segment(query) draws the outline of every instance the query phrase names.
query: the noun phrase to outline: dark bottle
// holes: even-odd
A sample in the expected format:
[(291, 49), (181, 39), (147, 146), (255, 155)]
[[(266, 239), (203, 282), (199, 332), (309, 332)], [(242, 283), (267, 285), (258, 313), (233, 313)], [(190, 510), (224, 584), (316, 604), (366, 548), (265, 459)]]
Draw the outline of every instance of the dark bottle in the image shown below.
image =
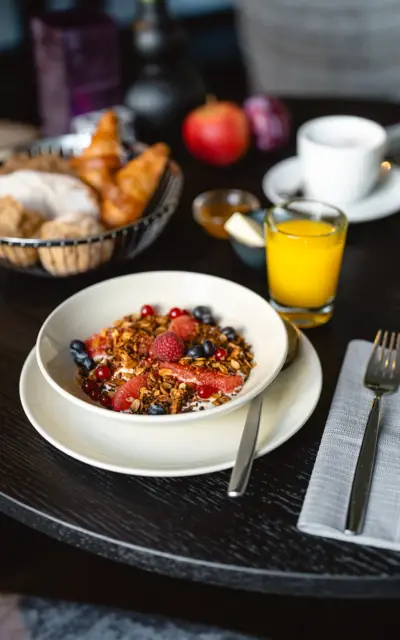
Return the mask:
[(204, 84), (199, 74), (186, 57), (186, 37), (176, 20), (171, 17), (168, 11), (166, 0), (138, 0), (138, 13), (133, 28), (133, 39), (134, 49), (141, 62), (140, 72), (135, 82), (126, 95), (125, 102), (136, 114), (135, 126), (138, 136), (147, 142), (153, 142), (161, 136), (166, 140), (177, 133), (184, 117), (193, 108), (204, 103), (206, 95)]

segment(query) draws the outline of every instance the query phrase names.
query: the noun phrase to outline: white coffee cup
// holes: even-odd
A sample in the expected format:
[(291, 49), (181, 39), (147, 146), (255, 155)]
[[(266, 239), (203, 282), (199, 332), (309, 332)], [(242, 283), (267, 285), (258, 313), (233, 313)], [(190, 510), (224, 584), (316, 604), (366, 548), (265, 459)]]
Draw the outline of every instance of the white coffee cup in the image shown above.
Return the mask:
[(372, 190), (379, 179), (380, 167), (386, 150), (387, 136), (385, 129), (376, 122), (360, 117), (340, 115), (322, 117), (307, 122), (299, 128), (297, 136), (297, 152), (300, 159), (302, 178), (305, 194), (310, 197), (322, 200), (339, 206), (360, 200)]

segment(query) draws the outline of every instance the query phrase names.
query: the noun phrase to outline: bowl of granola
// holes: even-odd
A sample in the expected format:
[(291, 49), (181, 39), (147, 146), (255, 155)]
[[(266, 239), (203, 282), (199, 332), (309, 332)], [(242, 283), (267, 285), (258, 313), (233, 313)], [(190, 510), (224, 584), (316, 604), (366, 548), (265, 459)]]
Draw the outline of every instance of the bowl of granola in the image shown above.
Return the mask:
[(36, 348), (37, 358), (42, 374), (56, 391), (85, 410), (103, 413), (108, 410), (113, 420), (128, 420), (142, 424), (176, 422), (196, 420), (229, 412), (248, 402), (271, 383), (283, 366), (287, 351), (287, 334), (281, 319), (265, 300), (250, 290), (233, 282), (204, 274), (185, 272), (162, 271), (133, 274), (104, 281), (79, 292), (58, 306), (44, 323), (39, 333)]

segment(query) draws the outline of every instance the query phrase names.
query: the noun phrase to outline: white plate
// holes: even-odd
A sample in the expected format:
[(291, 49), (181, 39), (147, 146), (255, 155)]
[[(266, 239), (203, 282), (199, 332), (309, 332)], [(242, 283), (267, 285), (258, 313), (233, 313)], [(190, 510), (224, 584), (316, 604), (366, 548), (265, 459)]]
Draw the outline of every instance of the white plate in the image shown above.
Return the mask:
[[(90, 402), (76, 384), (76, 369), (68, 349), (69, 342), (74, 339), (84, 339), (126, 315), (139, 311), (143, 304), (155, 305), (165, 314), (174, 306), (191, 310), (198, 305), (209, 305), (221, 326), (232, 326), (244, 336), (251, 346), (257, 363), (240, 391), (228, 402), (214, 409), (215, 415), (228, 414), (247, 402), (267, 387), (281, 370), (287, 351), (287, 334), (282, 320), (266, 300), (249, 289), (231, 281), (206, 274), (175, 271), (155, 271), (132, 274), (104, 281), (83, 290), (69, 298), (56, 308), (45, 321), (39, 333), (36, 346), (38, 363), (43, 375), (56, 391), (79, 408), (103, 418), (105, 409)], [(114, 420), (140, 426), (145, 421), (149, 428), (161, 423), (164, 428), (175, 422), (185, 423), (205, 420), (205, 412), (198, 411), (176, 415), (146, 416), (122, 413), (114, 413)]]
[[(55, 392), (39, 371), (34, 349), (28, 357), (22, 370), (20, 381), (20, 395), (23, 408), (28, 418), (37, 431), (51, 444), (71, 457), (98, 468), (126, 474), (146, 476), (185, 476), (201, 474), (227, 469), (233, 466), (247, 411), (247, 405), (224, 417), (213, 416), (210, 409), (209, 418), (199, 422), (170, 424), (167, 429), (160, 425), (138, 427), (129, 423), (116, 421), (112, 412), (105, 412), (100, 416), (84, 410)], [(320, 395), (322, 384), (322, 374), (319, 359), (309, 340), (302, 334), (298, 358), (290, 367), (281, 373), (265, 392), (265, 396), (257, 450), (259, 456), (272, 451), (294, 435), (305, 423), (314, 410)]]
[[(400, 168), (392, 165), (391, 171), (384, 172), (382, 179), (374, 190), (367, 196), (361, 200), (341, 207), (351, 223), (357, 223), (370, 221), (386, 217), (400, 211)], [(301, 177), (300, 162), (298, 157), (292, 157), (278, 163), (265, 174), (262, 183), (263, 190), (268, 199), (275, 205), (291, 198), (290, 194), (294, 194), (301, 186)]]

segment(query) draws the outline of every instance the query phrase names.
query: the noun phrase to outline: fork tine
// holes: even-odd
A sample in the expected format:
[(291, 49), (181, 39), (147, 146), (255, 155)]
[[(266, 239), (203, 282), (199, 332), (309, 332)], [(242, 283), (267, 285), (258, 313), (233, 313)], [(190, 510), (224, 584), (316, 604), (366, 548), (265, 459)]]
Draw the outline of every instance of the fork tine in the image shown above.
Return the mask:
[(388, 338), (389, 333), (386, 329), (386, 331), (384, 331), (383, 338), (379, 355), (379, 361), (381, 364), (385, 353), (386, 346)]
[(379, 347), (382, 334), (382, 329), (378, 330), (375, 338), (373, 347), (368, 363), (368, 367), (372, 366), (373, 363), (375, 363), (379, 362)]
[(382, 334), (382, 330), (380, 328), (377, 333), (374, 342), (373, 349), (370, 356), (370, 362), (372, 362), (372, 361), (377, 354), (380, 343), (381, 338)]
[(384, 365), (385, 369), (388, 369), (391, 362), (393, 349), (396, 337), (396, 333), (392, 332), (390, 336), (390, 339), (388, 348)]
[(400, 362), (400, 333), (398, 333), (397, 336), (396, 345), (394, 351), (394, 356), (392, 360), (392, 375), (397, 375), (395, 374), (400, 373), (400, 368), (399, 366), (399, 371), (397, 371), (397, 367)]

